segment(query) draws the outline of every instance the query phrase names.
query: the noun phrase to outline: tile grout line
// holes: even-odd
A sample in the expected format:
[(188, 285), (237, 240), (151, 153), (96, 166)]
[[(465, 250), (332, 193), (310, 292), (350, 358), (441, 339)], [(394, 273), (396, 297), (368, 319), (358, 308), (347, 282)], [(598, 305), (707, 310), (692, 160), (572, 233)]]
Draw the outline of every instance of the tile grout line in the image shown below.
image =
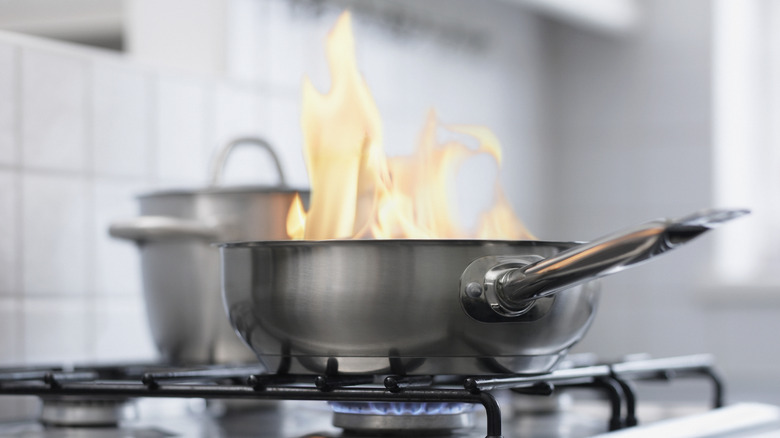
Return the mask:
[(96, 357), (97, 334), (96, 283), (97, 283), (94, 268), (96, 260), (96, 249), (97, 243), (94, 232), (96, 227), (97, 205), (95, 197), (96, 151), (94, 111), (94, 84), (96, 64), (95, 60), (89, 60), (85, 65), (83, 105), (84, 117), (85, 161), (84, 186), (88, 214), (86, 218), (85, 229), (86, 257), (84, 271), (86, 291), (82, 294), (86, 312), (89, 321), (88, 326), (93, 328), (86, 333), (86, 355), (89, 361)]
[(159, 138), (159, 101), (160, 97), (159, 82), (160, 78), (159, 74), (150, 73), (146, 77), (147, 101), (146, 122), (148, 126), (147, 135), (147, 173), (144, 175), (147, 182), (152, 185), (156, 185), (159, 180), (159, 155), (160, 151)]
[(14, 121), (15, 125), (16, 155), (15, 166), (18, 170), (23, 168), (23, 155), (24, 149), (22, 144), (23, 140), (22, 117), (22, 102), (23, 80), (22, 63), (23, 59), (21, 46), (14, 46), (14, 76), (13, 81), (15, 86), (13, 99), (14, 99), (15, 120)]
[(85, 173), (84, 171), (65, 169), (50, 168), (34, 166), (27, 166), (12, 164), (3, 164), (0, 164), (0, 170), (17, 171), (32, 175), (39, 175), (61, 177), (69, 177), (76, 178), (88, 176), (105, 180), (109, 180), (113, 182), (135, 182), (147, 179), (146, 175), (141, 176), (135, 175), (123, 175), (108, 173), (97, 172)]
[(15, 74), (14, 81), (14, 102), (16, 154), (15, 184), (14, 191), (16, 196), (15, 205), (16, 234), (14, 238), (14, 244), (16, 248), (16, 275), (14, 287), (17, 300), (16, 309), (17, 313), (16, 324), (18, 344), (16, 353), (20, 362), (27, 363), (27, 351), (25, 327), (26, 305), (26, 297), (24, 283), (25, 270), (23, 237), (25, 225), (23, 219), (24, 202), (23, 161), (23, 113), (22, 109), (23, 91), (23, 82), (22, 65), (23, 59), (21, 46), (14, 46), (14, 70)]
[(204, 100), (205, 106), (205, 110), (202, 116), (204, 119), (202, 123), (201, 135), (204, 140), (202, 145), (205, 149), (204, 153), (206, 160), (206, 177), (207, 175), (206, 184), (210, 182), (211, 178), (210, 169), (210, 164), (214, 159), (219, 147), (218, 143), (216, 122), (217, 114), (218, 87), (216, 83), (212, 82), (203, 85)]

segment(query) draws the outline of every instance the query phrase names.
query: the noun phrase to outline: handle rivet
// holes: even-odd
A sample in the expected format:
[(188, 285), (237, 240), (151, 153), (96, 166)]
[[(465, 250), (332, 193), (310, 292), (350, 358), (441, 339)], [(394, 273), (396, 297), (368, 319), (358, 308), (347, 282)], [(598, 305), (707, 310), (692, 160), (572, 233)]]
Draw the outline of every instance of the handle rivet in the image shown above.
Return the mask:
[(481, 296), (483, 292), (483, 288), (482, 285), (476, 282), (471, 282), (466, 285), (465, 291), (466, 295), (472, 298), (477, 298)]

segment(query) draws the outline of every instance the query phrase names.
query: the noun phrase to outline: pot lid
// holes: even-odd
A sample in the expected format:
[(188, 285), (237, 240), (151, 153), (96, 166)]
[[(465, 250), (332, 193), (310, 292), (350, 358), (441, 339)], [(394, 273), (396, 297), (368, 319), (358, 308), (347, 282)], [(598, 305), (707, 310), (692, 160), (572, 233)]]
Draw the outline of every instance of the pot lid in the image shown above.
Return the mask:
[[(140, 199), (156, 197), (211, 195), (230, 195), (260, 193), (300, 193), (306, 196), (310, 190), (293, 188), (288, 186), (280, 161), (270, 144), (264, 139), (256, 137), (239, 137), (227, 143), (221, 147), (211, 165), (210, 178), (210, 186), (198, 188), (177, 188), (157, 190), (142, 194), (136, 197)], [(267, 152), (276, 170), (278, 177), (278, 182), (273, 185), (266, 184), (222, 186), (222, 174), (227, 160), (230, 155), (238, 146), (244, 144), (258, 147)]]

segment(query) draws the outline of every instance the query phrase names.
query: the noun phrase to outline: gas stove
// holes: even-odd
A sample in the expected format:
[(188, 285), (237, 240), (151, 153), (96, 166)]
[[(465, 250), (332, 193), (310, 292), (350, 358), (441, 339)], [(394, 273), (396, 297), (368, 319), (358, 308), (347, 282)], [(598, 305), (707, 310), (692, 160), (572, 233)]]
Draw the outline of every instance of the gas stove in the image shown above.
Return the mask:
[[(398, 436), (457, 437), (640, 437), (775, 436), (780, 433), (780, 408), (756, 403), (724, 406), (724, 390), (709, 354), (657, 359), (638, 359), (601, 364), (588, 356), (575, 356), (551, 373), (540, 375), (440, 376), (360, 375), (295, 375), (266, 374), (258, 365), (229, 365), (190, 367), (174, 367), (155, 364), (63, 368), (53, 367), (0, 368), (0, 396), (37, 396), (41, 405), (39, 417), (0, 424), (0, 436), (37, 437), (168, 437), (175, 436), (288, 438)], [(706, 381), (710, 391), (697, 403), (674, 407), (673, 402), (641, 401), (635, 386), (658, 381), (677, 381), (682, 379)]]

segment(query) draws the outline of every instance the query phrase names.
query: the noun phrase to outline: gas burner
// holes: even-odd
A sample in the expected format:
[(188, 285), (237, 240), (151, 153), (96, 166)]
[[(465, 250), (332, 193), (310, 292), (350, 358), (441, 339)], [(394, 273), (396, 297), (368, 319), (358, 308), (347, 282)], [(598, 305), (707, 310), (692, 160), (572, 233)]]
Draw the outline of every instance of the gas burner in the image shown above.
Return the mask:
[(43, 397), (41, 413), (39, 419), (43, 425), (57, 427), (116, 427), (125, 418), (128, 406), (127, 399), (107, 399), (83, 397)]
[[(667, 380), (679, 377), (706, 378), (712, 382), (712, 407), (722, 407), (722, 387), (708, 354), (661, 359), (653, 359), (604, 364), (575, 364), (541, 375), (438, 376), (422, 375), (345, 375), (336, 373), (318, 376), (282, 374), (266, 374), (256, 365), (185, 368), (159, 365), (62, 369), (0, 369), (0, 395), (35, 395), (45, 401), (43, 417), (38, 425), (67, 425), (62, 430), (89, 429), (96, 430), (106, 425), (119, 426), (118, 430), (125, 430), (122, 401), (137, 398), (179, 398), (265, 401), (330, 401), (333, 407), (332, 425), (343, 430), (343, 436), (410, 435), (445, 435), (451, 437), (473, 433), (475, 406), (484, 407), (485, 438), (502, 437), (502, 413), (493, 393), (502, 389), (533, 396), (546, 401), (544, 396), (563, 393), (564, 397), (549, 400), (553, 402), (541, 416), (547, 418), (566, 416), (567, 410), (561, 407), (567, 391), (597, 391), (603, 396), (595, 399), (610, 411), (608, 422), (601, 420), (601, 430), (614, 430), (637, 426), (636, 397), (632, 382), (646, 380)], [(516, 405), (514, 414), (519, 418), (521, 408)], [(251, 422), (250, 429), (258, 427), (256, 422)], [(576, 421), (555, 424), (581, 424)]]
[(473, 427), (474, 423), (474, 406), (466, 403), (432, 402), (428, 403), (380, 402), (330, 402), (333, 412), (333, 426), (344, 429), (346, 433), (361, 434), (406, 435), (410, 433), (425, 434), (447, 434), (456, 430)]

